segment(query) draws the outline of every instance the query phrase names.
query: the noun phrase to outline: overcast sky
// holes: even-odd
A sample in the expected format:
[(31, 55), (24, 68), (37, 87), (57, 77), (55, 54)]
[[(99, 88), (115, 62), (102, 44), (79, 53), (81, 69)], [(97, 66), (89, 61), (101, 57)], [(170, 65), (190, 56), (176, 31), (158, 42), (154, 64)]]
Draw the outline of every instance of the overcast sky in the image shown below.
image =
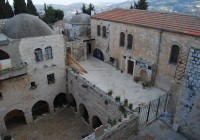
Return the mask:
[[(57, 4), (68, 5), (68, 4), (80, 2), (87, 3), (97, 4), (101, 3), (116, 2), (114, 3), (118, 2), (122, 2), (127, 0), (32, 0), (33, 2), (33, 4), (45, 4), (43, 3), (50, 4)], [(13, 5), (13, 0), (9, 0), (10, 4)]]

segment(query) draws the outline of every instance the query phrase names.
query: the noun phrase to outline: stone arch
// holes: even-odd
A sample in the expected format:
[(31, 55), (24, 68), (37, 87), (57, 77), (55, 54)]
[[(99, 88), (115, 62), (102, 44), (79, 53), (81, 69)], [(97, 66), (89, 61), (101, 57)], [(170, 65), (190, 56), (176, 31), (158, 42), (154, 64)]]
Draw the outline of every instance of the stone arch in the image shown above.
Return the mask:
[(92, 119), (92, 128), (95, 129), (98, 127), (99, 127), (103, 124), (102, 123), (98, 116), (93, 116)]
[(67, 104), (68, 102), (66, 96), (66, 94), (64, 93), (59, 93), (55, 98), (53, 104), (54, 104), (54, 108), (62, 107), (62, 106)]
[(102, 37), (106, 38), (106, 27), (104, 25), (102, 28)]
[(77, 106), (76, 101), (73, 95), (71, 94), (70, 93), (68, 97), (69, 105), (72, 107), (74, 107), (76, 112), (77, 112)]
[(104, 61), (104, 57), (103, 53), (100, 49), (96, 48), (93, 53), (93, 56), (98, 59)]
[(49, 104), (45, 101), (41, 100), (37, 102), (33, 105), (32, 110), (33, 119), (35, 120), (37, 117), (47, 113), (49, 113)]
[(84, 120), (89, 124), (89, 115), (87, 110), (84, 104), (81, 103), (79, 106), (79, 113)]
[(125, 33), (123, 32), (120, 33), (120, 37), (119, 39), (120, 41), (119, 40), (120, 47), (124, 47), (125, 45)]
[(10, 57), (8, 53), (0, 49), (0, 60), (10, 59)]
[(134, 39), (132, 34), (128, 34), (127, 39), (127, 49), (132, 50), (133, 48), (133, 41)]
[(140, 69), (140, 79), (143, 81), (148, 81), (148, 73), (146, 69)]
[(4, 118), (5, 126), (6, 124), (7, 129), (11, 129), (17, 127), (17, 126), (27, 124), (26, 121), (26, 119), (23, 111), (22, 110), (18, 110), (17, 109), (13, 110), (7, 113)]

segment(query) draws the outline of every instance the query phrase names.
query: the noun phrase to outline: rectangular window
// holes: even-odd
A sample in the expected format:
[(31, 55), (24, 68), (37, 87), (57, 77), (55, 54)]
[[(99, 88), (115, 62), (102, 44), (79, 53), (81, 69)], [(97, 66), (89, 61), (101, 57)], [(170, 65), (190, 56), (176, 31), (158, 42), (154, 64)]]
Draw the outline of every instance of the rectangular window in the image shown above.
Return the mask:
[(53, 57), (52, 48), (50, 47), (46, 47), (45, 49), (46, 55), (46, 59), (53, 59)]
[(29, 88), (34, 89), (38, 88), (37, 87), (36, 83), (35, 82), (31, 82), (31, 87)]
[(56, 83), (55, 82), (55, 80), (54, 73), (52, 74), (47, 75), (48, 84)]

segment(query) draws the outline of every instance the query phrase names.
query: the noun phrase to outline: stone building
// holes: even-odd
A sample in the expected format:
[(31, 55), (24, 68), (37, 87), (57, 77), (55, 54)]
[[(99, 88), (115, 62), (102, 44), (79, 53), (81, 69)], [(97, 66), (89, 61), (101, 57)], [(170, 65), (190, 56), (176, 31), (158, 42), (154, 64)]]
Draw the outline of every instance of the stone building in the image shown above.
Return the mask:
[(131, 74), (133, 78), (139, 78), (144, 81), (149, 81), (158, 88), (171, 93), (169, 109), (174, 117), (174, 123), (178, 125), (180, 131), (193, 138), (199, 138), (200, 122), (197, 116), (200, 114), (199, 105), (199, 94), (200, 90), (199, 85), (199, 57), (200, 35), (200, 18), (198, 17), (179, 14), (165, 13), (147, 11), (135, 10), (115, 9), (110, 11), (104, 12), (91, 17), (91, 35), (95, 40), (92, 45), (93, 56), (105, 62), (111, 63), (125, 73)]
[(55, 35), (53, 31), (42, 21), (37, 17), (31, 15), (25, 14), (20, 14), (15, 16), (8, 21), (0, 34), (0, 132), (2, 133), (17, 124), (27, 124), (31, 123), (36, 119), (46, 114), (54, 112), (54, 108), (60, 106), (66, 102), (66, 79), (65, 58), (64, 41), (62, 35)]

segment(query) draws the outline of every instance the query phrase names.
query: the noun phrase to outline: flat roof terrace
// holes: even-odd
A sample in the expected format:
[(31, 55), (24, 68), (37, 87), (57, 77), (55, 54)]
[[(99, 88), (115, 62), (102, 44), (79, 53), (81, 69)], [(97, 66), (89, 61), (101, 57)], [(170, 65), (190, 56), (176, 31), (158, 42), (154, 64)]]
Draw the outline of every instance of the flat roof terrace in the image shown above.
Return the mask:
[(157, 88), (153, 87), (143, 89), (143, 85), (139, 82), (139, 83), (134, 82), (133, 77), (132, 75), (125, 73), (120, 73), (122, 72), (111, 65), (95, 58), (94, 57), (90, 57), (86, 60), (79, 61), (79, 64), (89, 73), (81, 75), (83, 77), (88, 81), (105, 92), (108, 93), (109, 90), (112, 90), (112, 95), (115, 99), (116, 96), (120, 96), (122, 102), (124, 99), (128, 99), (129, 103), (133, 103), (133, 108), (135, 108), (141, 104), (149, 103), (149, 102), (158, 98), (166, 93), (166, 92), (163, 91)]

